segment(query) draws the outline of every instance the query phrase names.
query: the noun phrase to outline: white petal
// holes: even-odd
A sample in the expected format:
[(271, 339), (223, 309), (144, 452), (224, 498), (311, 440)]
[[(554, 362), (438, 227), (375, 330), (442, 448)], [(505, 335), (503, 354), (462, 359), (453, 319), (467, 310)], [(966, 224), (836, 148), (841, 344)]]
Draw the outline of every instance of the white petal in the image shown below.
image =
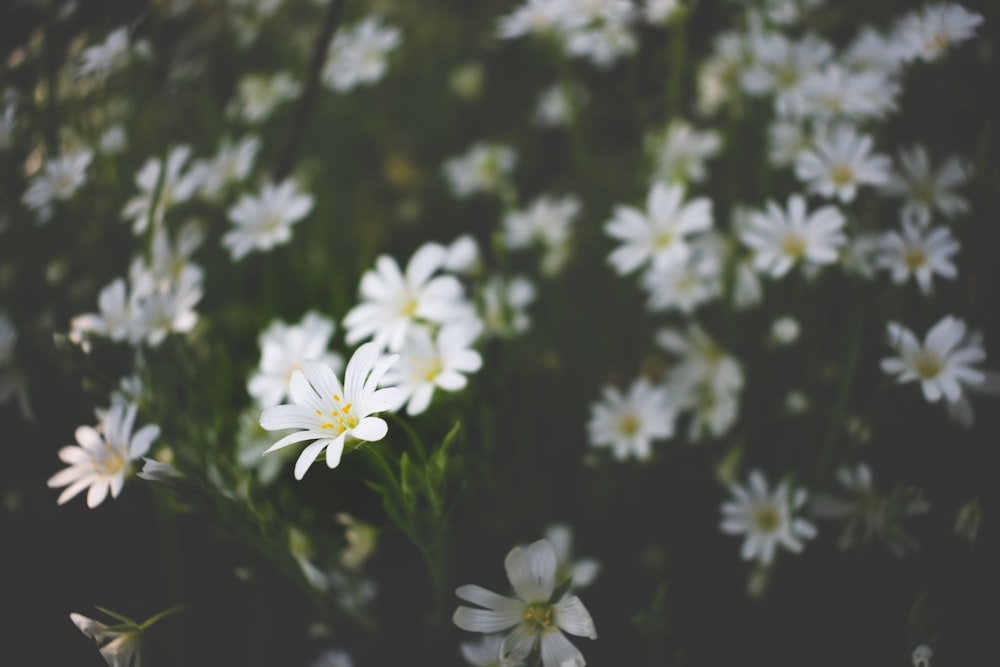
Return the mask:
[(557, 625), (563, 630), (574, 635), (597, 639), (597, 634), (590, 614), (578, 597), (572, 596), (561, 600), (555, 607)]
[(294, 476), (296, 480), (301, 480), (308, 469), (322, 450), (331, 442), (328, 438), (322, 440), (318, 440), (312, 443), (304, 449), (296, 461), (294, 469)]
[(524, 604), (520, 601), (500, 595), (476, 585), (464, 585), (455, 590), (455, 594), (461, 599), (481, 606), (502, 616), (507, 616), (510, 625), (515, 625), (521, 621), (524, 610)]
[(546, 540), (539, 540), (526, 547), (516, 547), (510, 551), (505, 560), (505, 566), (508, 578), (520, 598), (528, 603), (548, 601), (554, 588), (557, 563), (555, 552), (551, 544)]
[(366, 417), (361, 420), (359, 424), (350, 431), (350, 434), (357, 439), (372, 442), (383, 439), (387, 433), (388, 428), (385, 420), (377, 417)]
[(560, 632), (544, 633), (541, 639), (541, 653), (543, 667), (583, 667), (586, 663), (580, 651)]
[(477, 609), (461, 606), (456, 609), (452, 621), (460, 628), (467, 631), (488, 633), (502, 631), (515, 625), (520, 621), (520, 617), (512, 620), (509, 616), (491, 610)]

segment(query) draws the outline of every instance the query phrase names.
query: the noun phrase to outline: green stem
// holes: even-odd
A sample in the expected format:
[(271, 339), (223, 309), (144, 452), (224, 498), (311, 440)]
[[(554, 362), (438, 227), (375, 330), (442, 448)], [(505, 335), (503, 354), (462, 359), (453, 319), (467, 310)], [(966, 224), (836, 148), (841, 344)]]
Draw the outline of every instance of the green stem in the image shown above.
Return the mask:
[(409, 423), (394, 413), (386, 413), (390, 420), (401, 428), (408, 436), (422, 464), (425, 464), (427, 460), (427, 454), (420, 437)]
[(182, 604), (167, 609), (160, 612), (151, 617), (139, 625), (142, 630), (146, 630), (154, 624), (161, 620), (178, 612), (186, 610), (187, 606)]

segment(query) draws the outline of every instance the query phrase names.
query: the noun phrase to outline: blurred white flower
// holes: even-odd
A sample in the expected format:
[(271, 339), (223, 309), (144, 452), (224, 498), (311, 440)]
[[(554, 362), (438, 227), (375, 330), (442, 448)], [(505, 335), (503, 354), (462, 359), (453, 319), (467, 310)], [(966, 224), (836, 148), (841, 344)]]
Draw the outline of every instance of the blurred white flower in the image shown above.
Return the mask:
[(652, 454), (652, 441), (670, 438), (673, 434), (678, 407), (665, 389), (653, 385), (644, 378), (638, 378), (629, 388), (627, 394), (622, 394), (616, 387), (608, 386), (603, 387), (601, 400), (591, 405), (591, 416), (587, 426), (590, 444), (595, 447), (609, 447), (614, 457), (619, 460), (625, 460), (631, 457), (641, 460), (648, 460)]
[(933, 656), (933, 650), (928, 646), (923, 644), (916, 646), (912, 654), (913, 667), (931, 667), (931, 660)]
[(652, 181), (674, 182), (685, 183), (689, 182), (698, 183), (703, 182), (706, 176), (705, 161), (715, 156), (721, 148), (721, 140), (718, 132), (711, 130), (700, 131), (684, 120), (673, 120), (663, 133), (647, 137), (646, 148), (653, 160)]
[(122, 211), (122, 217), (133, 222), (133, 232), (138, 235), (144, 233), (152, 220), (155, 227), (162, 222), (165, 211), (174, 205), (185, 202), (191, 197), (198, 185), (197, 180), (188, 173), (181, 173), (191, 153), (190, 146), (182, 145), (170, 149), (165, 161), (150, 158), (136, 175), (135, 182), (141, 192), (129, 200)]
[(977, 28), (983, 21), (983, 16), (969, 11), (959, 4), (951, 3), (924, 6), (919, 12), (912, 12), (904, 17), (897, 27), (895, 34), (906, 60), (920, 59), (924, 61), (933, 61), (941, 57), (953, 45), (967, 40), (974, 36)]
[(111, 32), (102, 43), (89, 47), (82, 52), (76, 74), (80, 77), (93, 75), (100, 78), (105, 78), (122, 66), (127, 61), (129, 46), (129, 38), (127, 28), (121, 27)]
[(781, 33), (756, 31), (751, 34), (749, 45), (752, 64), (742, 72), (740, 82), (744, 90), (753, 95), (775, 95), (775, 107), (780, 115), (789, 111), (789, 97), (806, 76), (824, 66), (832, 57), (833, 49), (830, 44), (814, 35), (807, 35), (798, 41), (792, 41)]
[(841, 125), (831, 132), (817, 137), (814, 146), (802, 152), (797, 159), (795, 169), (797, 178), (808, 184), (810, 191), (827, 198), (837, 198), (843, 203), (850, 203), (855, 199), (857, 188), (863, 185), (882, 185), (889, 180), (890, 160), (881, 154), (872, 154), (873, 141), (869, 136), (860, 134), (851, 126)]
[(749, 483), (745, 486), (734, 483), (729, 487), (734, 499), (722, 505), (723, 520), (720, 527), (725, 534), (746, 535), (741, 550), (741, 557), (745, 560), (756, 560), (763, 565), (769, 565), (773, 560), (779, 545), (795, 553), (802, 552), (803, 541), (815, 537), (817, 533), (814, 524), (796, 516), (796, 512), (804, 506), (809, 496), (804, 489), (793, 490), (787, 481), (778, 486), (773, 492), (769, 490), (766, 479), (761, 471), (753, 470), (749, 475)]
[(906, 282), (913, 275), (922, 293), (926, 295), (931, 292), (933, 275), (950, 280), (956, 278), (957, 270), (952, 258), (960, 249), (958, 241), (952, 237), (948, 228), (925, 226), (904, 218), (901, 231), (888, 231), (880, 237), (880, 250), (875, 262), (878, 266), (889, 271), (893, 282), (899, 284)]
[(643, 9), (644, 18), (648, 22), (655, 25), (668, 25), (684, 6), (681, 0), (646, 0)]
[(500, 663), (500, 652), (504, 637), (502, 633), (483, 635), (479, 640), (464, 642), (460, 646), (460, 651), (465, 661), (473, 667), (522, 667), (523, 663), (519, 662)]
[(516, 154), (511, 148), (497, 144), (476, 143), (466, 153), (446, 161), (443, 168), (446, 179), (455, 195), (464, 198), (479, 193), (493, 194), (501, 191), (507, 184), (516, 160)]
[(65, 154), (46, 163), (44, 171), (32, 178), (31, 182), (22, 199), (25, 205), (38, 214), (40, 222), (46, 222), (51, 214), (51, 205), (56, 201), (64, 201), (70, 199), (86, 179), (86, 171), (92, 160), (94, 153), (90, 150), (84, 149)]
[(301, 453), (295, 464), (294, 476), (299, 481), (320, 454), (326, 451), (325, 461), (330, 469), (337, 467), (346, 446), (356, 441), (374, 442), (384, 438), (388, 429), (385, 420), (370, 415), (390, 409), (400, 404), (399, 389), (393, 387), (377, 389), (387, 369), (398, 359), (398, 355), (382, 357), (377, 344), (367, 343), (357, 349), (348, 363), (343, 387), (332, 369), (321, 361), (304, 359), (301, 370), (292, 371), (289, 395), (293, 403), (265, 408), (260, 417), (261, 426), (267, 430), (299, 429), (274, 443), (265, 454), (305, 440), (313, 440)]
[(968, 212), (968, 201), (953, 191), (966, 182), (971, 174), (971, 166), (956, 157), (949, 158), (934, 171), (931, 166), (926, 150), (919, 145), (899, 153), (898, 170), (892, 172), (888, 180), (879, 188), (885, 195), (904, 198), (903, 217), (924, 223), (929, 222), (933, 211), (937, 211), (949, 218)]
[(118, 496), (124, 484), (126, 476), (132, 472), (132, 461), (145, 455), (160, 432), (159, 426), (149, 424), (132, 433), (138, 407), (135, 403), (127, 406), (119, 404), (111, 407), (97, 427), (81, 426), (76, 429), (75, 435), (78, 445), (65, 446), (59, 450), (59, 458), (70, 466), (50, 477), (47, 484), (50, 488), (65, 487), (57, 501), (60, 506), (87, 488), (87, 507), (94, 508), (103, 502), (109, 491), (114, 499)]
[(537, 291), (533, 283), (525, 276), (515, 276), (507, 279), (499, 275), (492, 275), (481, 285), (477, 305), (479, 314), (485, 326), (485, 331), (488, 336), (510, 337), (524, 332), (531, 326), (531, 318), (527, 310), (537, 297)]
[(558, 197), (542, 196), (532, 202), (527, 209), (507, 212), (502, 221), (502, 230), (507, 247), (514, 250), (527, 248), (533, 245), (540, 246), (545, 252), (542, 262), (542, 269), (545, 274), (552, 275), (558, 272), (569, 255), (569, 246), (572, 234), (573, 221), (579, 214), (581, 204), (575, 196)]
[(811, 213), (807, 212), (805, 199), (799, 195), (792, 195), (789, 199), (787, 209), (783, 211), (776, 202), (768, 201), (766, 212), (755, 212), (750, 215), (747, 226), (740, 234), (740, 240), (754, 252), (753, 264), (756, 270), (776, 278), (784, 276), (798, 263), (810, 267), (834, 263), (838, 257), (838, 251), (846, 244), (846, 238), (842, 231), (845, 221), (838, 209), (832, 206), (827, 206)]
[(288, 242), (292, 236), (292, 225), (309, 215), (312, 210), (314, 201), (311, 195), (299, 192), (294, 181), (287, 179), (279, 184), (265, 183), (259, 195), (243, 195), (235, 205), (228, 210), (228, 217), (235, 227), (225, 234), (222, 240), (234, 261), (240, 260), (254, 250), (267, 250)]
[(579, 590), (588, 586), (593, 582), (600, 570), (600, 563), (594, 559), (588, 558), (573, 558), (573, 538), (572, 529), (566, 524), (559, 523), (547, 526), (544, 533), (545, 539), (551, 543), (557, 556), (557, 568), (556, 581), (563, 581), (567, 577), (571, 577), (572, 581), (570, 590)]
[(337, 649), (328, 649), (322, 653), (311, 663), (311, 667), (353, 667), (354, 663), (350, 655), (345, 651)]
[(250, 173), (261, 145), (260, 138), (251, 135), (245, 137), (235, 144), (229, 141), (223, 141), (213, 159), (199, 163), (195, 168), (197, 176), (199, 194), (211, 201), (217, 200), (228, 185), (245, 181)]
[(771, 328), (771, 337), (778, 345), (790, 345), (798, 339), (801, 329), (797, 320), (791, 316), (783, 316), (773, 320)]
[(551, 599), (556, 587), (557, 557), (552, 544), (543, 539), (525, 547), (514, 547), (505, 558), (506, 574), (518, 598), (504, 597), (476, 585), (465, 585), (456, 589), (456, 596), (483, 608), (459, 606), (453, 616), (453, 622), (463, 630), (486, 633), (507, 631), (500, 645), (499, 662), (503, 664), (522, 662), (535, 650), (539, 650), (543, 667), (583, 667), (585, 661), (581, 653), (565, 636), (563, 632), (592, 639), (598, 638), (591, 616), (578, 597), (565, 592), (558, 600)]
[(384, 25), (378, 17), (367, 17), (354, 26), (343, 30), (335, 37), (322, 72), (322, 81), (333, 90), (344, 92), (363, 84), (372, 84), (382, 79), (388, 67), (388, 54), (400, 45), (401, 39), (400, 31), (395, 27)]
[(230, 103), (229, 110), (231, 114), (237, 115), (248, 123), (255, 124), (265, 121), (277, 106), (300, 95), (301, 85), (286, 72), (278, 72), (272, 75), (253, 74), (244, 76), (239, 82), (237, 97)]

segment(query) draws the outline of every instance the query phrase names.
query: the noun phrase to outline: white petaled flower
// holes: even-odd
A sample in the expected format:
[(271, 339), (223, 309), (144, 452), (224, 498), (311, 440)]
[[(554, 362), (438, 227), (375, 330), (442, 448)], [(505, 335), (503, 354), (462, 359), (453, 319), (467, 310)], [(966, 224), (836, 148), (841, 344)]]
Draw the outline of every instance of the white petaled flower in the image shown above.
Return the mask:
[(368, 17), (356, 25), (337, 36), (333, 43), (322, 73), (323, 80), (326, 85), (337, 91), (348, 91), (360, 85), (375, 83), (383, 77), (387, 69), (388, 54), (400, 45), (401, 39), (400, 32), (396, 27), (382, 25), (380, 18)]
[(311, 667), (354, 667), (353, 661), (350, 655), (345, 651), (334, 649), (328, 649), (322, 653), (312, 662)]
[(643, 10), (644, 17), (647, 22), (656, 25), (667, 25), (683, 8), (682, 0), (646, 0)]
[(132, 461), (145, 455), (160, 431), (159, 427), (151, 424), (143, 427), (133, 434), (132, 430), (138, 408), (136, 404), (127, 405), (117, 404), (108, 410), (98, 427), (81, 426), (76, 429), (75, 435), (78, 445), (65, 446), (59, 450), (59, 457), (68, 467), (49, 478), (47, 485), (51, 488), (66, 486), (56, 502), (61, 505), (87, 488), (87, 505), (91, 508), (97, 507), (106, 497), (109, 491), (114, 499), (118, 496), (124, 484), (126, 476), (132, 472)]
[(653, 312), (676, 310), (689, 315), (700, 305), (718, 297), (722, 292), (722, 273), (724, 262), (725, 245), (721, 238), (709, 232), (699, 237), (691, 247), (691, 252), (685, 262), (660, 268), (653, 266), (649, 267), (643, 275), (641, 281), (648, 294), (647, 309)]
[(525, 276), (515, 276), (507, 280), (499, 275), (491, 275), (481, 287), (477, 304), (481, 318), (484, 323), (487, 334), (492, 336), (509, 337), (522, 333), (531, 326), (531, 318), (527, 310), (537, 297), (537, 291), (533, 283)]
[(791, 345), (797, 340), (801, 332), (801, 328), (797, 320), (790, 316), (783, 316), (773, 320), (770, 333), (772, 341), (780, 345)]
[(871, 26), (863, 26), (840, 58), (843, 65), (855, 71), (876, 71), (888, 75), (896, 74), (902, 65), (903, 53), (898, 41), (881, 33)]
[(386, 373), (385, 382), (400, 389), (401, 403), (405, 401), (407, 414), (414, 416), (421, 414), (429, 407), (436, 389), (453, 392), (463, 389), (467, 383), (466, 374), (479, 370), (482, 365), (482, 357), (471, 347), (484, 328), (478, 319), (466, 319), (443, 325), (434, 336), (423, 326), (412, 326), (400, 351), (400, 361)]
[(775, 94), (775, 108), (782, 114), (788, 111), (789, 96), (807, 75), (817, 70), (830, 61), (834, 51), (830, 44), (812, 35), (808, 35), (799, 41), (793, 42), (782, 34), (771, 32), (755, 31), (749, 41), (752, 64), (742, 72), (740, 82), (744, 90), (753, 95)]
[(701, 183), (706, 177), (705, 161), (715, 156), (721, 148), (721, 141), (718, 133), (714, 131), (699, 131), (684, 120), (674, 120), (662, 135), (649, 137), (646, 142), (646, 148), (654, 161), (652, 181)]
[(729, 31), (720, 34), (714, 39), (712, 53), (703, 61), (696, 74), (697, 92), (696, 110), (703, 116), (710, 116), (731, 98), (734, 92), (739, 90), (743, 71), (749, 60), (748, 38), (743, 32)]
[(154, 347), (162, 343), (169, 333), (189, 333), (198, 322), (198, 314), (194, 309), (203, 294), (203, 272), (197, 267), (186, 267), (176, 279), (167, 280), (153, 272), (152, 268), (139, 264), (134, 264), (131, 277), (132, 293), (129, 300), (133, 340), (142, 340)]
[(228, 218), (235, 226), (222, 239), (234, 261), (238, 261), (254, 250), (266, 250), (288, 242), (292, 236), (292, 225), (309, 215), (313, 207), (313, 196), (298, 191), (296, 185), (290, 178), (279, 184), (266, 183), (258, 196), (244, 195), (228, 212)]
[(573, 22), (573, 26), (562, 34), (564, 48), (570, 55), (589, 59), (594, 64), (605, 69), (609, 67), (617, 60), (636, 51), (638, 44), (636, 37), (629, 24), (633, 16), (633, 8), (629, 0), (577, 0), (577, 6), (571, 10), (571, 16), (579, 16), (576, 12), (580, 5), (602, 5), (606, 8), (612, 8), (607, 13), (608, 17), (599, 18), (595, 21)]
[(559, 599), (552, 599), (557, 583), (557, 557), (551, 542), (541, 539), (526, 547), (514, 547), (505, 558), (506, 572), (517, 598), (503, 596), (476, 585), (464, 585), (455, 590), (457, 596), (482, 608), (459, 606), (453, 616), (453, 622), (463, 630), (485, 633), (507, 631), (500, 645), (499, 661), (503, 664), (525, 661), (535, 650), (539, 650), (543, 667), (584, 667), (585, 661), (580, 652), (562, 632), (596, 640), (597, 635), (592, 618), (579, 598), (565, 591)]
[(796, 162), (796, 176), (802, 181), (808, 183), (810, 191), (828, 198), (837, 197), (843, 204), (854, 201), (859, 185), (883, 185), (889, 178), (890, 160), (883, 155), (871, 153), (873, 142), (871, 137), (857, 133), (851, 126), (841, 125), (828, 135), (817, 137), (813, 147), (802, 152)]
[(447, 257), (447, 249), (436, 243), (426, 243), (415, 252), (403, 273), (394, 259), (385, 254), (377, 257), (374, 271), (368, 271), (362, 276), (359, 291), (362, 301), (346, 314), (342, 324), (347, 328), (346, 343), (352, 344), (371, 337), (379, 347), (387, 346), (391, 351), (398, 351), (402, 346), (411, 324), (420, 321), (440, 324), (458, 318), (467, 312), (461, 284), (453, 275), (434, 275), (443, 265)]
[(455, 195), (464, 198), (480, 192), (487, 193), (497, 193), (506, 185), (516, 161), (516, 155), (512, 149), (506, 146), (496, 144), (476, 143), (464, 154), (446, 161), (443, 168), (446, 179)]
[(327, 466), (332, 469), (338, 466), (346, 446), (356, 441), (374, 442), (384, 438), (388, 429), (385, 420), (370, 415), (393, 408), (400, 403), (399, 389), (392, 387), (378, 389), (378, 384), (389, 367), (398, 360), (398, 355), (382, 357), (377, 344), (367, 343), (357, 349), (348, 363), (343, 386), (330, 366), (316, 360), (304, 360), (301, 369), (292, 372), (289, 393), (292, 403), (266, 408), (260, 416), (260, 425), (267, 430), (299, 429), (272, 445), (264, 454), (273, 452), (295, 443), (312, 440), (299, 456), (294, 467), (294, 477), (300, 481), (310, 466), (324, 450)]
[(328, 351), (329, 343), (335, 329), (334, 322), (314, 312), (308, 312), (298, 324), (291, 325), (276, 320), (260, 334), (259, 342), (261, 357), (259, 366), (248, 382), (247, 389), (249, 394), (254, 397), (262, 409), (280, 404), (287, 394), (289, 382), (294, 371), (300, 369), (303, 362), (308, 359), (316, 359), (331, 367), (338, 374), (344, 362), (339, 355)]
[(938, 402), (943, 398), (950, 404), (963, 400), (963, 390), (979, 387), (987, 382), (986, 372), (973, 366), (985, 360), (986, 354), (980, 342), (967, 334), (967, 327), (963, 321), (949, 315), (943, 318), (930, 329), (922, 344), (914, 333), (899, 323), (891, 322), (887, 325), (887, 342), (900, 356), (884, 358), (881, 362), (881, 368), (886, 374), (894, 375), (899, 383), (919, 381), (925, 399), (929, 402)]
[(769, 160), (772, 166), (779, 168), (791, 166), (798, 160), (799, 155), (813, 146), (813, 135), (801, 121), (779, 118), (772, 123), (769, 129)]
[(686, 261), (690, 250), (688, 240), (691, 235), (707, 230), (712, 226), (712, 203), (703, 196), (683, 205), (684, 187), (678, 184), (668, 185), (657, 181), (652, 187), (648, 195), (646, 212), (627, 206), (616, 206), (613, 219), (605, 225), (606, 233), (624, 243), (609, 255), (609, 261), (620, 275), (628, 274), (648, 263), (660, 268)]
[(261, 144), (260, 139), (255, 136), (247, 136), (235, 144), (228, 141), (223, 142), (214, 158), (210, 161), (200, 166), (199, 177), (199, 193), (210, 200), (218, 199), (228, 185), (244, 181), (250, 173)]
[(806, 117), (826, 122), (837, 119), (857, 121), (874, 118), (881, 118), (896, 108), (896, 100), (901, 88), (889, 75), (878, 71), (851, 71), (838, 64), (829, 64), (822, 69), (808, 75), (789, 95), (790, 112), (797, 117)]
[(729, 488), (735, 499), (722, 504), (723, 519), (720, 528), (725, 534), (746, 535), (741, 550), (741, 557), (745, 560), (756, 560), (763, 565), (768, 565), (773, 561), (779, 545), (795, 553), (801, 552), (804, 546), (802, 541), (816, 537), (817, 531), (813, 524), (796, 516), (796, 512), (807, 502), (808, 494), (804, 489), (792, 490), (787, 482), (780, 484), (773, 492), (769, 490), (766, 479), (761, 471), (753, 470), (749, 475), (749, 483), (745, 486), (734, 483)]
[(665, 439), (673, 435), (677, 408), (666, 391), (649, 383), (647, 379), (641, 378), (632, 383), (626, 395), (622, 394), (616, 387), (605, 386), (601, 401), (591, 404), (591, 416), (588, 426), (590, 445), (597, 447), (610, 447), (615, 459), (624, 460), (632, 456), (642, 461), (649, 459), (652, 453), (651, 441)]
[(827, 206), (808, 214), (805, 199), (797, 194), (789, 198), (787, 209), (783, 210), (773, 201), (768, 202), (766, 212), (757, 212), (750, 214), (747, 226), (740, 233), (740, 240), (754, 252), (753, 264), (756, 270), (776, 278), (783, 276), (796, 264), (802, 263), (808, 266), (831, 264), (838, 259), (838, 250), (847, 242), (842, 230), (846, 220), (836, 207)]
[(968, 212), (968, 201), (953, 191), (967, 181), (972, 168), (957, 157), (950, 157), (934, 171), (931, 166), (926, 150), (921, 146), (916, 146), (908, 150), (901, 151), (899, 155), (898, 170), (893, 172), (888, 181), (879, 188), (886, 195), (904, 198), (903, 216), (925, 223), (929, 221), (934, 210), (950, 218)]
[[(105, 624), (77, 613), (71, 613), (70, 618), (73, 623), (85, 636), (95, 642), (103, 659), (109, 667), (140, 667), (140, 647), (141, 629), (137, 626), (126, 629), (113, 629)], [(125, 624), (116, 624), (116, 628)]]
[(128, 289), (124, 279), (118, 278), (103, 288), (98, 297), (99, 314), (90, 313), (74, 317), (71, 322), (70, 340), (86, 347), (86, 337), (90, 334), (106, 336), (116, 341), (136, 342), (137, 323), (136, 322), (137, 310), (128, 295)]
[(77, 70), (77, 76), (82, 77), (92, 75), (105, 78), (123, 65), (128, 57), (129, 41), (127, 28), (121, 27), (111, 32), (102, 43), (89, 47), (82, 52)]
[(176, 204), (188, 201), (197, 187), (197, 181), (188, 174), (181, 174), (191, 152), (190, 146), (182, 145), (171, 149), (164, 164), (160, 159), (149, 159), (135, 177), (135, 182), (140, 190), (139, 194), (131, 198), (126, 204), (122, 212), (124, 219), (133, 221), (133, 233), (138, 234), (145, 232), (150, 222), (151, 216), (155, 226), (159, 225), (166, 210)]
[(914, 667), (931, 667), (931, 660), (933, 656), (933, 650), (925, 644), (921, 644), (914, 649), (911, 656)]
[(569, 250), (573, 220), (580, 212), (580, 202), (576, 197), (570, 196), (559, 198), (544, 196), (535, 200), (526, 210), (509, 212), (503, 219), (502, 229), (507, 246), (511, 249), (522, 249), (534, 245), (540, 246), (546, 251), (541, 263), (542, 271), (548, 275), (553, 275), (559, 272), (569, 255)]
[(569, 4), (566, 0), (528, 0), (509, 14), (499, 18), (497, 32), (500, 37), (508, 39), (517, 38), (532, 33), (554, 32), (561, 27), (567, 16)]
[(900, 284), (906, 282), (912, 275), (916, 280), (922, 293), (930, 294), (934, 274), (946, 279), (954, 279), (958, 273), (952, 258), (960, 249), (958, 241), (953, 238), (948, 228), (925, 226), (911, 220), (903, 219), (901, 232), (893, 231), (887, 232), (880, 238), (879, 251), (875, 261), (878, 266), (889, 271), (893, 282)]
[(578, 85), (568, 84), (555, 84), (542, 91), (537, 98), (534, 114), (534, 118), (537, 123), (546, 127), (559, 127), (568, 126), (573, 120), (578, 109), (589, 100), (589, 96), (586, 90)]
[(966, 40), (974, 36), (976, 29), (983, 21), (983, 17), (966, 9), (960, 5), (952, 3), (943, 3), (924, 7), (919, 13), (911, 13), (903, 18), (896, 30), (896, 37), (900, 44), (906, 61), (918, 58), (925, 61), (933, 61), (941, 57), (953, 45)]
[(446, 249), (446, 258), (443, 265), (443, 269), (448, 272), (459, 274), (472, 275), (478, 272), (482, 267), (482, 263), (479, 246), (475, 238), (468, 234), (464, 234), (456, 238)]
[(558, 565), (557, 570), (557, 581), (561, 581), (569, 577), (572, 581), (570, 586), (571, 590), (577, 590), (587, 587), (593, 582), (600, 570), (600, 562), (590, 558), (573, 558), (572, 548), (573, 540), (572, 530), (568, 525), (560, 523), (548, 526), (545, 530), (545, 537), (552, 545), (556, 553)]
[(43, 172), (33, 178), (22, 199), (25, 205), (39, 213), (42, 220), (47, 220), (47, 211), (53, 202), (59, 200), (64, 201), (70, 199), (86, 178), (86, 171), (93, 158), (93, 152), (89, 150), (80, 150), (62, 156), (47, 163)]
[(261, 75), (247, 75), (239, 81), (237, 97), (230, 103), (229, 113), (240, 116), (246, 123), (258, 123), (267, 119), (275, 108), (282, 103), (299, 96), (301, 85), (285, 72), (278, 72), (271, 76)]

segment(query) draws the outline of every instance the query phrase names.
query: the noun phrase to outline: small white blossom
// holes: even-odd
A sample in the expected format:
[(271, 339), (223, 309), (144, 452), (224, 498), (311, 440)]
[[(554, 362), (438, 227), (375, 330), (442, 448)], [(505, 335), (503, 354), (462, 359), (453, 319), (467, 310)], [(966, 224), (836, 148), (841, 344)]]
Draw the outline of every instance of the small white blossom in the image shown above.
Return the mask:
[(827, 206), (811, 213), (807, 212), (805, 199), (797, 194), (789, 198), (787, 209), (783, 210), (773, 201), (768, 202), (766, 212), (755, 212), (750, 215), (747, 227), (740, 234), (741, 241), (754, 251), (754, 268), (775, 278), (784, 276), (795, 264), (802, 263), (810, 267), (834, 263), (837, 259), (839, 250), (847, 241), (842, 231), (845, 221), (843, 216), (834, 206)]
[(952, 258), (960, 249), (958, 241), (953, 238), (948, 228), (925, 226), (904, 218), (901, 231), (889, 231), (880, 237), (880, 250), (876, 259), (876, 265), (889, 271), (894, 284), (903, 284), (913, 275), (922, 293), (926, 295), (931, 292), (933, 276), (937, 275), (945, 279), (954, 279), (958, 273)]
[(573, 538), (572, 529), (566, 524), (561, 523), (549, 525), (545, 530), (544, 536), (552, 545), (556, 553), (558, 565), (557, 570), (557, 581), (561, 581), (568, 577), (572, 578), (571, 590), (578, 590), (589, 586), (595, 579), (600, 570), (600, 563), (593, 558), (573, 558)]
[(493, 275), (488, 278), (479, 291), (478, 312), (485, 326), (486, 334), (492, 336), (511, 337), (524, 332), (531, 326), (531, 318), (527, 310), (537, 297), (537, 291), (533, 283), (525, 276), (515, 276), (507, 280), (499, 275)]
[(395, 27), (383, 25), (380, 19), (373, 17), (367, 17), (356, 25), (340, 32), (334, 40), (322, 73), (323, 83), (334, 90), (344, 92), (364, 84), (372, 84), (383, 78), (388, 66), (388, 54), (400, 45), (401, 39), (400, 31)]
[(217, 200), (228, 185), (245, 181), (250, 173), (261, 145), (260, 139), (255, 136), (246, 136), (235, 144), (227, 140), (221, 144), (215, 157), (211, 160), (198, 165), (198, 190), (200, 195), (210, 200)]
[(137, 626), (125, 629), (110, 629), (124, 625), (120, 623), (110, 626), (77, 613), (70, 613), (70, 619), (85, 636), (95, 642), (99, 649), (100, 654), (109, 667), (139, 667), (141, 658), (140, 649), (141, 629)]
[(899, 155), (898, 170), (892, 172), (888, 181), (880, 188), (885, 195), (904, 198), (903, 216), (924, 223), (928, 222), (935, 210), (949, 218), (968, 212), (968, 201), (953, 191), (968, 180), (972, 168), (957, 157), (950, 157), (934, 171), (931, 166), (926, 150), (920, 145), (907, 150), (901, 151)]
[(244, 195), (226, 214), (234, 226), (222, 239), (234, 261), (238, 261), (254, 250), (267, 250), (286, 243), (292, 238), (292, 225), (309, 215), (313, 207), (313, 196), (298, 191), (294, 181), (287, 179), (280, 184), (266, 183), (258, 196)]
[(94, 75), (100, 78), (105, 78), (122, 66), (127, 60), (129, 45), (128, 28), (122, 27), (111, 32), (102, 43), (89, 47), (82, 52), (77, 70), (77, 76), (81, 77)]
[(535, 200), (525, 210), (508, 212), (503, 219), (502, 228), (507, 247), (511, 249), (523, 249), (533, 245), (541, 246), (546, 252), (542, 260), (542, 270), (548, 275), (553, 275), (559, 271), (568, 255), (571, 236), (573, 219), (579, 215), (580, 203), (576, 197), (570, 196), (559, 198), (543, 196)]
[(919, 12), (910, 13), (902, 19), (896, 31), (896, 37), (899, 41), (906, 60), (919, 59), (930, 62), (939, 59), (953, 45), (967, 40), (974, 36), (976, 29), (983, 21), (983, 16), (966, 10), (963, 6), (953, 3), (944, 3), (926, 6)]
[(191, 153), (190, 146), (182, 145), (171, 149), (165, 161), (149, 159), (135, 177), (135, 182), (141, 192), (129, 200), (122, 211), (122, 217), (133, 222), (133, 232), (138, 235), (146, 231), (151, 219), (155, 227), (159, 225), (167, 209), (190, 199), (198, 184), (191, 174), (181, 174)]
[(653, 386), (648, 380), (641, 378), (632, 383), (626, 395), (610, 385), (603, 388), (601, 401), (591, 405), (591, 416), (588, 426), (590, 445), (597, 447), (609, 447), (617, 460), (624, 460), (633, 457), (639, 460), (648, 460), (652, 454), (652, 441), (670, 438), (674, 432), (677, 406), (671, 402), (669, 394), (661, 388)]
[(773, 561), (778, 547), (782, 546), (796, 554), (803, 550), (803, 541), (815, 537), (817, 533), (815, 526), (804, 519), (797, 517), (795, 513), (804, 506), (809, 496), (804, 489), (793, 490), (786, 481), (771, 492), (763, 473), (754, 469), (749, 475), (749, 483), (745, 486), (734, 483), (729, 487), (734, 499), (722, 505), (723, 520), (720, 528), (724, 533), (736, 535), (745, 534), (740, 556), (745, 560), (756, 560), (763, 565), (768, 565)]
[(685, 182), (701, 183), (706, 177), (705, 161), (715, 156), (721, 148), (721, 140), (718, 133), (710, 130), (700, 132), (684, 120), (673, 120), (662, 135), (649, 137), (646, 142), (646, 148), (654, 162), (652, 180), (657, 181), (687, 183)]
[(456, 196), (464, 198), (480, 192), (489, 194), (498, 193), (507, 184), (516, 160), (516, 154), (512, 149), (506, 146), (495, 144), (477, 143), (464, 154), (448, 160), (444, 165), (444, 173), (452, 190)]
[(86, 171), (93, 158), (93, 152), (89, 150), (78, 150), (49, 161), (45, 166), (44, 171), (34, 177), (23, 197), (24, 204), (37, 213), (42, 221), (47, 221), (51, 205), (56, 201), (65, 201), (70, 199), (86, 179)]
[(684, 7), (681, 0), (646, 0), (643, 10), (645, 20), (650, 23), (656, 25), (668, 25), (670, 22)]
[(890, 160), (883, 155), (871, 153), (873, 142), (870, 136), (859, 134), (850, 126), (843, 125), (827, 135), (818, 137), (813, 147), (802, 152), (796, 162), (796, 176), (802, 181), (808, 183), (810, 191), (828, 198), (837, 197), (843, 204), (854, 201), (859, 185), (883, 185), (889, 178)]
[(256, 74), (244, 76), (239, 83), (237, 96), (231, 103), (229, 109), (231, 113), (239, 116), (247, 123), (255, 124), (265, 121), (277, 106), (299, 95), (301, 87), (287, 72), (278, 72), (270, 76)]

